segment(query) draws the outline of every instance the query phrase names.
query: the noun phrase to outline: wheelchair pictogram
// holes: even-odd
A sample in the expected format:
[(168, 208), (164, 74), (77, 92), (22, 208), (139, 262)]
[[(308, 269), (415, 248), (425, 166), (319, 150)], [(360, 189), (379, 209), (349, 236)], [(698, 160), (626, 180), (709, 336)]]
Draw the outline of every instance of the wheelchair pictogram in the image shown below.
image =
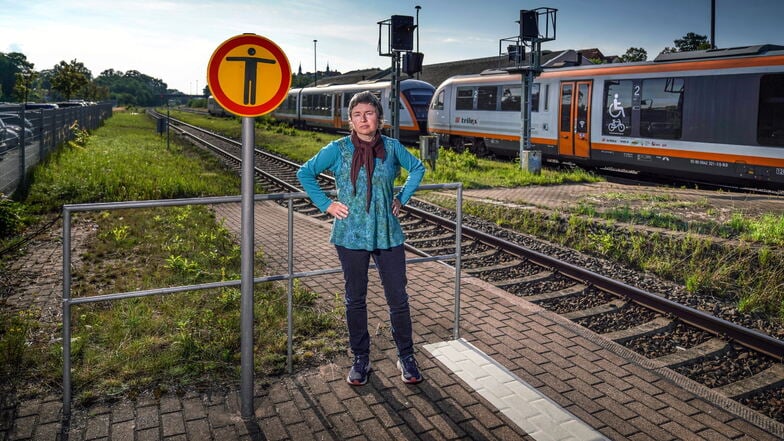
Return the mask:
[(625, 118), (625, 113), (623, 107), (618, 99), (618, 96), (617, 92), (614, 96), (613, 100), (608, 109), (609, 115), (614, 119), (621, 118)]

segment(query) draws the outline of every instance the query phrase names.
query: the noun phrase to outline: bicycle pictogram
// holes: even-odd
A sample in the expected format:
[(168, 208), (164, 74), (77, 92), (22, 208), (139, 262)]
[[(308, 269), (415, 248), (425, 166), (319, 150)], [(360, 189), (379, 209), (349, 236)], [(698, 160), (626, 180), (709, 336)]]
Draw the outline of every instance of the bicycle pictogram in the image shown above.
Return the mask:
[(613, 119), (608, 125), (608, 130), (612, 132), (616, 132), (616, 131), (621, 133), (625, 131), (626, 127), (625, 124), (622, 123), (620, 119)]

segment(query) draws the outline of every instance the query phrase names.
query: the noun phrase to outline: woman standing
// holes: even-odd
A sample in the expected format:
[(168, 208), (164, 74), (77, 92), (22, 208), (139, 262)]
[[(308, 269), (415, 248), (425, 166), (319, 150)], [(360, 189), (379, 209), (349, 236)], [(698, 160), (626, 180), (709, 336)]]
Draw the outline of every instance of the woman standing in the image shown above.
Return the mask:
[[(406, 284), (405, 253), (403, 243), (405, 238), (397, 218), (401, 208), (411, 197), (424, 175), (425, 169), (421, 161), (409, 152), (398, 140), (381, 135), (383, 112), (379, 99), (369, 91), (356, 93), (349, 103), (351, 134), (328, 144), (302, 166), (296, 174), (315, 206), (335, 217), (329, 242), (335, 245), (344, 275), (346, 314), (350, 347), (355, 357), (346, 381), (352, 385), (365, 385), (370, 371), (370, 339), (366, 305), (369, 259), (372, 258), (378, 269), (389, 310), (392, 332), (398, 354), (398, 364), (404, 383), (418, 383), (423, 379), (414, 356), (412, 329)], [(327, 168), (335, 174), (338, 195), (335, 201), (328, 198), (315, 178)], [(407, 170), (409, 175), (401, 191), (393, 195), (395, 181), (401, 166)]]

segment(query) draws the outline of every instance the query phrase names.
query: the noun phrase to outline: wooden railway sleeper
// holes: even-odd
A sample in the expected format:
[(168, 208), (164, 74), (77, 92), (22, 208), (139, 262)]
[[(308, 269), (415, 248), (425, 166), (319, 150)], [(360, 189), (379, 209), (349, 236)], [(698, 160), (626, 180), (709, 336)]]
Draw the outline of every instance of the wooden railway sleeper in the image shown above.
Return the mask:
[(496, 265), (466, 270), (469, 274), (475, 275), (479, 273), (510, 269), (522, 264), (524, 263), (519, 260), (511, 260), (509, 261), (500, 263)]
[(695, 346), (654, 359), (671, 368), (691, 363), (697, 360), (726, 351), (730, 344), (725, 340), (716, 337)]
[(494, 284), (502, 289), (507, 290), (508, 287), (518, 284), (523, 283), (528, 283), (542, 281), (552, 277), (553, 273), (547, 270), (544, 270), (537, 273), (524, 277), (516, 279), (513, 281), (505, 282), (501, 284)]
[(732, 399), (738, 400), (746, 396), (751, 395), (768, 388), (780, 386), (784, 383), (784, 365), (780, 363), (775, 363), (768, 368), (750, 377), (716, 388), (719, 392)]
[(617, 342), (620, 343), (636, 338), (648, 336), (671, 329), (674, 323), (672, 320), (662, 316), (658, 316), (652, 320), (630, 328), (602, 334), (602, 336)]
[(563, 314), (561, 315), (573, 321), (584, 318), (607, 313), (615, 312), (625, 306), (628, 302), (620, 300), (614, 300), (594, 307)]
[[(526, 300), (535, 303), (541, 302), (547, 300), (567, 297), (581, 294), (585, 291), (586, 287), (579, 285), (575, 285), (556, 291), (554, 291), (525, 297)], [(520, 283), (520, 279), (515, 280), (512, 284), (516, 283)]]

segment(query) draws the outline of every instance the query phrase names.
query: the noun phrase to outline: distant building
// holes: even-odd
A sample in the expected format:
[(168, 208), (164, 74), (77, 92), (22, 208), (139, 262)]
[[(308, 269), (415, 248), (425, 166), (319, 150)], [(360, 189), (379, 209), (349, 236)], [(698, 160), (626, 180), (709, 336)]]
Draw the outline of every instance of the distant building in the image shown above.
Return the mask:
[[(515, 63), (509, 60), (508, 54), (504, 55), (423, 65), (422, 70), (419, 74), (419, 79), (429, 83), (436, 87), (449, 77), (459, 75), (477, 74), (489, 70), (494, 70), (514, 67)], [(589, 60), (594, 59), (600, 60), (605, 63), (616, 62), (619, 58), (615, 56), (606, 57), (596, 47), (591, 49), (554, 51), (543, 51), (541, 62), (543, 67), (561, 67), (594, 64)], [(326, 74), (319, 73), (318, 85), (333, 84), (351, 84), (366, 80), (387, 79), (391, 78), (391, 67), (383, 69), (375, 68), (353, 71), (343, 74), (327, 72), (333, 76), (321, 77)], [(527, 52), (525, 64), (531, 64), (531, 54)], [(402, 79), (411, 78), (403, 72)], [(312, 82), (307, 86), (313, 86)]]
[(613, 63), (620, 62), (620, 57), (616, 55), (609, 56), (605, 56), (599, 49), (595, 48), (588, 49), (583, 49), (576, 51), (584, 57), (590, 60), (598, 60), (602, 63)]

